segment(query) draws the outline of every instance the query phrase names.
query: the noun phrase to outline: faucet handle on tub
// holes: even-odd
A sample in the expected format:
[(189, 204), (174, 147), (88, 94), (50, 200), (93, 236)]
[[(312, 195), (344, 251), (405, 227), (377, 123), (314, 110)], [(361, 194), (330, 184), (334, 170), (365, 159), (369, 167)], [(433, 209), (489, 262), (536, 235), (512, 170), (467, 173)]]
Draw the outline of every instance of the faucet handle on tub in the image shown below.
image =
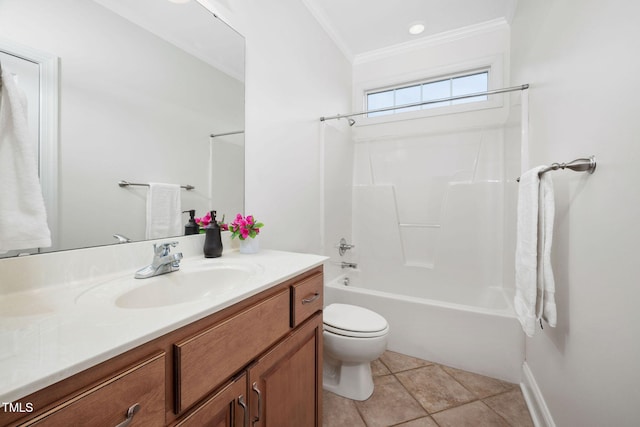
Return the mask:
[(343, 238), (341, 238), (339, 243), (338, 248), (340, 256), (343, 256), (346, 252), (346, 251), (351, 249), (355, 247), (355, 245), (349, 244), (347, 244), (346, 240)]

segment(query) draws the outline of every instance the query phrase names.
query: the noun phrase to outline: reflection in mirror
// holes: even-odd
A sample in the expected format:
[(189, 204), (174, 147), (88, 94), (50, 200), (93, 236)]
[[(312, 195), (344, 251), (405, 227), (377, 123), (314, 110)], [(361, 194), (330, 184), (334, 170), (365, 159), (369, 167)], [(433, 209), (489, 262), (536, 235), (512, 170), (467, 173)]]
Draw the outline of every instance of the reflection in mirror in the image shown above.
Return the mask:
[[(145, 238), (147, 186), (119, 187), (118, 182), (122, 180), (139, 183), (159, 182), (195, 186), (193, 190), (181, 190), (181, 210), (195, 209), (198, 217), (213, 209), (229, 218), (244, 210), (244, 39), (196, 1), (178, 4), (162, 0), (0, 0), (0, 52), (29, 61), (19, 50), (34, 51), (57, 60), (59, 79), (59, 99), (57, 115), (58, 141), (50, 145), (37, 125), (34, 131), (41, 154), (40, 173), (54, 245), (41, 251), (68, 249), (116, 243), (114, 233), (136, 241)], [(40, 104), (40, 119), (54, 111)], [(50, 174), (54, 183), (44, 182)], [(187, 223), (188, 217), (185, 213), (181, 222)]]

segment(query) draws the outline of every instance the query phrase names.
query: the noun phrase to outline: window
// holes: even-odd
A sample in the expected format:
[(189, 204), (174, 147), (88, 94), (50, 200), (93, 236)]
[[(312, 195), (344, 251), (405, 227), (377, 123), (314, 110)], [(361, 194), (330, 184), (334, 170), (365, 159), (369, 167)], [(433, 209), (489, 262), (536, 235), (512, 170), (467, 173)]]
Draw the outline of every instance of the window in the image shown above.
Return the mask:
[[(366, 93), (366, 111), (436, 100), (456, 96), (488, 91), (488, 71), (482, 71), (433, 80), (382, 90), (377, 90)], [(479, 96), (450, 101), (437, 102), (429, 104), (399, 108), (395, 108), (385, 111), (368, 113), (367, 117), (373, 117), (418, 110), (436, 108), (440, 107), (487, 100), (487, 95)]]

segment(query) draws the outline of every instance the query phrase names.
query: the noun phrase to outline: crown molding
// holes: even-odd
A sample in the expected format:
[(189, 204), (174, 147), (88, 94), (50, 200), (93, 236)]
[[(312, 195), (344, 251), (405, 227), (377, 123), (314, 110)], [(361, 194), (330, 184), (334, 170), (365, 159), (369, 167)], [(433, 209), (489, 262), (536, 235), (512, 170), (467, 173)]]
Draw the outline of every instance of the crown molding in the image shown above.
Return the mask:
[(327, 34), (343, 54), (350, 62), (354, 62), (354, 55), (333, 25), (331, 23), (327, 16), (317, 4), (316, 0), (302, 0), (302, 2)]
[(359, 54), (354, 56), (352, 62), (355, 65), (375, 61), (404, 53), (420, 50), (430, 46), (448, 43), (453, 41), (470, 37), (502, 29), (510, 29), (508, 22), (504, 17), (491, 20), (428, 36), (418, 39)]

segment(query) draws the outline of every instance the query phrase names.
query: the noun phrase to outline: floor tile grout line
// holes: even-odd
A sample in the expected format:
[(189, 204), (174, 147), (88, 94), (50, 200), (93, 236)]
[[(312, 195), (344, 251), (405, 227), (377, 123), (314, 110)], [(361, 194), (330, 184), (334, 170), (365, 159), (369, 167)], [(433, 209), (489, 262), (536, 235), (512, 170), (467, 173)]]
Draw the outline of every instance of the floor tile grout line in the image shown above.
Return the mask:
[[(401, 386), (418, 405), (421, 408), (426, 412), (427, 416), (431, 416), (431, 414), (428, 409), (423, 406), (420, 402), (414, 395), (395, 374), (392, 374), (395, 379)], [(405, 372), (407, 371), (402, 371)]]
[(359, 408), (355, 400), (351, 400), (354, 404), (354, 406), (358, 415), (362, 421), (362, 423), (366, 426), (364, 427), (369, 427), (369, 426)]
[[(397, 424), (393, 424), (387, 427), (399, 426), (408, 422), (411, 422), (425, 418), (429, 418), (436, 426), (441, 426), (433, 416), (446, 411), (455, 409), (473, 403), (478, 402), (502, 420), (509, 426), (514, 427), (511, 422), (491, 407), (485, 400), (489, 399), (512, 392), (516, 389), (518, 385), (494, 378), (504, 385), (506, 389), (486, 396), (480, 397), (444, 368), (458, 369), (446, 365), (421, 359), (418, 359), (426, 364), (406, 369), (401, 369), (393, 371), (389, 365), (380, 358), (376, 360), (389, 372), (374, 376), (381, 377), (392, 375), (395, 381), (401, 385), (401, 386), (426, 414), (418, 417), (403, 421)], [(424, 368), (426, 367), (437, 367), (456, 383), (473, 396), (472, 400), (451, 406), (437, 411), (431, 412), (423, 406), (413, 393), (409, 390), (396, 374), (399, 374)], [(367, 422), (355, 400), (350, 399), (360, 419), (365, 427), (373, 427)], [(477, 375), (485, 376), (480, 374)]]
[[(478, 402), (482, 403), (485, 406), (493, 413), (494, 413), (502, 419), (509, 425), (511, 425), (511, 423), (498, 413), (490, 406), (482, 400), (511, 392), (513, 388), (506, 390), (487, 396), (481, 398), (477, 396), (478, 395), (459, 381), (452, 375), (443, 368), (443, 365), (436, 363), (431, 363), (430, 365), (426, 365), (397, 372), (401, 373), (419, 369), (430, 366), (436, 366), (455, 382), (461, 386), (471, 394), (474, 398), (468, 401), (459, 403), (438, 411), (431, 412), (421, 404), (413, 394), (396, 375), (395, 371), (391, 374), (418, 404), (421, 407), (426, 411), (428, 416), (437, 424), (439, 425), (432, 415), (473, 403)], [(419, 417), (418, 419), (424, 417)]]
[[(486, 399), (510, 392), (514, 389), (512, 387), (508, 390), (502, 390), (504, 391), (480, 398), (475, 392), (471, 390), (460, 381), (457, 379), (445, 369), (442, 367), (447, 365), (438, 364), (441, 370), (456, 382), (462, 386), (466, 390), (476, 397), (475, 400), (470, 401), (462, 404), (453, 406), (447, 409), (451, 409), (475, 402), (479, 402), (485, 406), (488, 410), (495, 414), (501, 419), (505, 421), (510, 427), (512, 424), (483, 400)], [(452, 369), (457, 369), (456, 367)]]
[[(425, 365), (428, 366), (436, 366), (440, 368), (445, 374), (457, 383), (474, 396), (474, 399), (466, 403), (469, 403), (479, 401), (484, 401), (484, 399), (488, 399), (494, 397), (513, 391), (517, 385), (513, 384), (511, 388), (495, 393), (486, 396), (480, 397), (472, 390), (445, 369), (446, 367), (453, 368), (445, 365), (433, 362), (432, 365)], [(478, 374), (474, 375), (479, 375), (484, 377), (491, 378), (484, 375)], [(463, 405), (464, 403), (459, 405), (455, 405), (455, 407)], [(421, 367), (417, 368), (413, 368), (414, 371)], [(506, 382), (499, 380), (503, 383)]]
[(465, 404), (471, 403), (479, 400), (473, 392), (469, 390), (461, 384), (454, 378), (443, 369), (439, 364), (434, 363), (431, 365), (427, 365), (400, 372), (407, 372), (411, 370), (416, 370), (428, 366), (433, 366), (437, 367), (457, 383), (474, 396), (474, 399), (469, 401), (454, 405), (437, 411), (431, 412), (420, 403), (410, 390), (406, 387), (402, 381), (393, 374), (396, 379), (415, 401), (426, 411), (429, 416), (441, 412), (454, 408), (459, 407)]

